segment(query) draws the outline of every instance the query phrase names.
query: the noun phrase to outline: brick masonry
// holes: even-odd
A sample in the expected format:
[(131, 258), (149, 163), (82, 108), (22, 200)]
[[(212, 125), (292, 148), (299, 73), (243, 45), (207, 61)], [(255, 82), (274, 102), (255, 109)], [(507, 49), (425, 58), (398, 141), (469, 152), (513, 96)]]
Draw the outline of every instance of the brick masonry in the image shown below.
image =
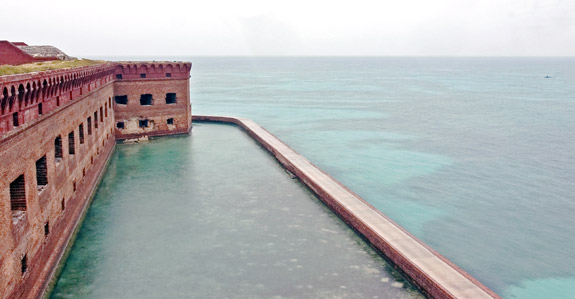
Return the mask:
[(17, 46), (28, 46), (23, 43), (13, 43), (4, 40), (0, 40), (0, 65), (6, 64), (11, 65), (16, 65), (35, 62), (47, 61), (56, 60), (60, 58), (54, 56), (48, 57), (35, 57), (24, 51)]
[[(116, 118), (116, 129), (115, 133), (117, 139), (128, 139), (149, 136), (188, 133), (191, 128), (191, 107), (189, 93), (189, 73), (192, 65), (188, 63), (181, 64), (177, 63), (158, 64), (154, 63), (138, 64), (119, 64), (115, 69), (116, 79), (114, 86), (114, 92), (116, 96), (123, 97), (126, 102), (114, 101), (114, 107)], [(141, 100), (142, 95), (149, 95), (151, 99), (150, 105), (142, 105)]]
[[(43, 294), (80, 219), (83, 214), (114, 147), (116, 138), (187, 133), (191, 126), (191, 114), (189, 100), (189, 81), (190, 63), (139, 63), (127, 62), (0, 77), (0, 204), (0, 298), (38, 298)], [(136, 105), (117, 106), (113, 103), (117, 91), (132, 95), (148, 93), (158, 97), (163, 93), (176, 93), (176, 104), (162, 104), (140, 107), (138, 97)], [(136, 131), (125, 134), (115, 128), (118, 120), (129, 120), (135, 118), (147, 118), (159, 124), (146, 130)], [(173, 129), (164, 124), (169, 117), (174, 119)], [(166, 77), (167, 69), (174, 74)], [(122, 79), (117, 79), (116, 74), (123, 74)], [(143, 70), (147, 78), (140, 78)], [(24, 184), (17, 184), (23, 176)], [(156, 68), (164, 73), (153, 72)]]

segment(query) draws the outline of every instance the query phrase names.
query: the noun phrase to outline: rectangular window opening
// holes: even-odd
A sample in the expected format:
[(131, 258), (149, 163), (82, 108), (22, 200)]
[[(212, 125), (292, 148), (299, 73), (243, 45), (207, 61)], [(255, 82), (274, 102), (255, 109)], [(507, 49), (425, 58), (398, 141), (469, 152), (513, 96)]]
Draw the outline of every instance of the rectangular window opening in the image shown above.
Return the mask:
[(142, 94), (140, 98), (140, 104), (143, 105), (153, 105), (153, 101), (152, 94)]
[(10, 193), (11, 211), (26, 211), (26, 203), (25, 182), (24, 175), (22, 174), (15, 180), (10, 184)]
[(36, 177), (38, 190), (42, 190), (48, 183), (47, 172), (47, 160), (45, 155), (38, 160), (36, 162)]
[(167, 124), (170, 125), (174, 125), (174, 118), (168, 118), (167, 120)]
[(21, 262), (21, 273), (24, 274), (26, 273), (28, 267), (27, 262), (27, 256), (26, 254), (22, 257)]
[(87, 120), (87, 130), (89, 136), (90, 134), (91, 136), (92, 132), (91, 117), (88, 117)]
[(127, 105), (128, 101), (128, 96), (126, 95), (122, 95), (120, 96), (115, 96), (114, 99), (115, 103), (118, 104)]
[(146, 74), (145, 73), (141, 73), (140, 76), (140, 78), (146, 78)]
[(73, 182), (73, 191), (75, 192), (77, 189), (77, 185), (75, 179)]
[(98, 115), (97, 111), (95, 112), (94, 113), (94, 128), (97, 129), (98, 127)]
[(75, 153), (75, 146), (74, 133), (73, 131), (68, 134), (68, 139), (69, 153), (70, 155), (74, 155)]
[(172, 74), (170, 73), (166, 73), (165, 76), (167, 77), (171, 77)]
[(83, 124), (80, 124), (79, 127), (79, 138), (80, 144), (84, 144), (84, 131)]
[(123, 75), (121, 74), (116, 74), (116, 79), (120, 80), (123, 79)]
[(44, 234), (46, 238), (49, 234), (50, 233), (49, 222), (46, 222), (44, 226)]
[(107, 119), (108, 115), (108, 107), (105, 102), (104, 106), (105, 116)]
[(57, 136), (55, 139), (54, 143), (55, 149), (55, 156), (56, 162), (59, 162), (63, 157), (62, 144), (62, 140), (61, 136)]
[(38, 106), (38, 114), (41, 115), (43, 114), (43, 107), (42, 103), (39, 103)]
[(140, 128), (144, 128), (148, 127), (149, 123), (149, 120), (145, 119), (146, 120), (139, 120), (139, 126)]
[(103, 109), (101, 106), (100, 108), (100, 122), (103, 122), (103, 116), (104, 118)]
[(14, 112), (16, 113), (13, 113), (13, 126), (15, 127), (19, 126), (19, 123), (18, 112)]
[(62, 198), (61, 203), (61, 210), (64, 211), (65, 209), (65, 198)]
[(166, 104), (176, 104), (176, 93), (167, 93), (166, 96)]
[(117, 122), (116, 127), (119, 129), (124, 129), (125, 127), (125, 126), (124, 122)]
[(56, 98), (56, 102), (57, 106), (60, 106), (60, 98), (58, 95)]

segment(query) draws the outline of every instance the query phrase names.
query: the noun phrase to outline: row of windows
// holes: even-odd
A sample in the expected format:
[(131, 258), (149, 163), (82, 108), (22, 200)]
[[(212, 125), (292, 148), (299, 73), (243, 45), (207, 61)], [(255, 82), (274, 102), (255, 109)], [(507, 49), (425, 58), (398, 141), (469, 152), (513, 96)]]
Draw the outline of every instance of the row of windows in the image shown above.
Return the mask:
[[(26, 183), (24, 174), (22, 174), (11, 183), (9, 188), (10, 196), (11, 209), (13, 212), (13, 217), (19, 217), (25, 214), (26, 208), (26, 193), (25, 189)], [(46, 154), (36, 161), (36, 179), (38, 191), (39, 193), (45, 188), (48, 183), (48, 175)], [(24, 275), (27, 271), (28, 265), (27, 254), (24, 254), (21, 260), (21, 274)], [(50, 233), (50, 223), (48, 219), (44, 224), (43, 230), (46, 239)], [(61, 203), (61, 211), (64, 212), (66, 205), (65, 198), (62, 198)], [(76, 192), (77, 187), (75, 179), (72, 184), (73, 192)], [(82, 177), (85, 177), (86, 173), (86, 169), (82, 168)], [(91, 164), (94, 164), (94, 155), (91, 158)], [(101, 153), (99, 146), (97, 149), (97, 154)], [(102, 140), (102, 145), (103, 147), (106, 141)], [(111, 135), (107, 134), (107, 139), (109, 139)]]
[[(149, 121), (148, 119), (138, 120), (138, 126), (141, 128), (145, 128), (149, 127)], [(121, 129), (125, 129), (125, 122), (123, 121), (121, 121), (116, 123), (116, 128)], [(174, 125), (175, 123), (174, 118), (169, 118), (166, 120), (166, 124), (169, 125)]]
[[(25, 182), (24, 175), (22, 174), (10, 184), (11, 209), (14, 211), (26, 211), (26, 205)], [(47, 160), (45, 155), (35, 162), (36, 170), (36, 180), (38, 191), (42, 191), (48, 183), (48, 179)], [(59, 134), (54, 140), (54, 153), (56, 163), (60, 162), (63, 158), (62, 142), (62, 138)], [(68, 151), (69, 155), (76, 155), (75, 138), (75, 132), (73, 131), (68, 134)], [(83, 123), (79, 125), (79, 143), (84, 145), (84, 129)], [(88, 135), (92, 135), (91, 124), (91, 117), (87, 117), (88, 129)], [(98, 121), (94, 122), (95, 128), (97, 128)], [(97, 112), (94, 113), (95, 117), (97, 118)], [(101, 118), (101, 122), (103, 122), (103, 118)]]
[[(116, 79), (118, 80), (122, 80), (123, 78), (123, 74), (116, 74)], [(145, 73), (140, 73), (140, 78), (146, 78), (147, 76), (147, 74)], [(172, 76), (172, 74), (170, 73), (165, 73), (165, 77), (169, 77), (168, 78)]]
[[(14, 219), (17, 221), (23, 217), (27, 208), (26, 195), (26, 182), (25, 175), (22, 174), (9, 184), (10, 204)], [(38, 193), (40, 193), (45, 189), (49, 182), (48, 173), (47, 157), (44, 155), (35, 162), (36, 176), (36, 182)], [(63, 158), (62, 145), (62, 138), (59, 134), (54, 140), (55, 156), (55, 161), (58, 162)], [(107, 102), (99, 108), (100, 122), (104, 122), (104, 117), (108, 118), (108, 108), (111, 108), (111, 97)], [(76, 154), (75, 139), (74, 130), (68, 134), (68, 150), (70, 155)], [(27, 272), (28, 266), (27, 253), (21, 257), (21, 272), (23, 275)], [(81, 123), (78, 128), (78, 138), (80, 144), (84, 144), (84, 123)], [(92, 117), (87, 117), (87, 134), (92, 136)], [(50, 230), (50, 224), (48, 219), (43, 226), (45, 238), (49, 236)], [(98, 110), (94, 112), (94, 128), (98, 128)], [(64, 211), (66, 206), (65, 199), (62, 197), (61, 206), (61, 210)], [(76, 190), (76, 181), (73, 181), (72, 186), (74, 193)], [(39, 114), (42, 114), (42, 107), (39, 103)], [(86, 174), (85, 167), (82, 171), (83, 178)], [(91, 158), (91, 164), (95, 163), (93, 155)], [(113, 132), (109, 132), (106, 138), (108, 139)], [(97, 155), (100, 151), (100, 147), (97, 147)], [(102, 140), (102, 147), (106, 143)]]
[[(13, 127), (17, 127), (23, 124), (24, 123), (24, 119), (21, 114), (17, 113), (19, 112), (14, 112), (12, 115), (12, 125)], [(43, 103), (38, 103), (37, 106), (38, 112), (38, 116), (40, 116), (44, 114)], [(60, 98), (58, 95), (56, 98), (56, 106), (59, 107), (60, 105)], [(111, 108), (111, 97), (109, 100), (109, 108)], [(106, 109), (106, 116), (107, 114), (107, 107)], [(91, 86), (88, 86), (88, 90), (89, 88)], [(82, 90), (79, 91), (82, 92)]]
[[(141, 94), (140, 97), (140, 105), (153, 105), (154, 100), (152, 94)], [(165, 99), (165, 103), (168, 104), (176, 104), (177, 102), (177, 98), (176, 93), (166, 93)], [(126, 95), (122, 95), (118, 96), (115, 96), (114, 99), (116, 104), (127, 105), (128, 103), (128, 96)]]

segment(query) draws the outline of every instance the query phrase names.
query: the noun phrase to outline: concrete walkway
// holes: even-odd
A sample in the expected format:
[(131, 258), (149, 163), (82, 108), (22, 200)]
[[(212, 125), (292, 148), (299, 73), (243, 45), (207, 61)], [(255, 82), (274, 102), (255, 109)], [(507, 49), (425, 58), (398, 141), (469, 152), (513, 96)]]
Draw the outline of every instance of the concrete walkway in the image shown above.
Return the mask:
[(307, 160), (266, 130), (250, 120), (230, 117), (208, 116), (195, 116), (192, 121), (204, 121), (230, 123), (237, 125), (243, 129), (276, 157), (279, 162), (287, 169), (293, 173), (305, 184), (317, 194), (319, 198), (355, 230), (366, 238), (380, 251), (400, 269), (428, 296), (434, 298), (500, 298), (499, 296), (425, 244), (416, 238), (350, 190)]

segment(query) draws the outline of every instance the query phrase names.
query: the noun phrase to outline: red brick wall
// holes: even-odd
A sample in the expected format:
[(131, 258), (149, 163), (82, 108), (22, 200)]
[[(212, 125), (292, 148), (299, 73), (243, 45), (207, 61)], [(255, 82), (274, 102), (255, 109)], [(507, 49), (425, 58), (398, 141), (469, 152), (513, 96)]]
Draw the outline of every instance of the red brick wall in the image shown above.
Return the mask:
[[(93, 90), (113, 81), (113, 75), (114, 65), (109, 64), (100, 65), (27, 74), (0, 76), (0, 140), (18, 132), (27, 127), (32, 123), (48, 116), (52, 112), (84, 96)], [(13, 119), (16, 112), (20, 124), (15, 128)], [(39, 105), (42, 105), (42, 115), (39, 114)]]
[[(122, 64), (116, 67), (116, 78), (121, 74), (123, 79), (116, 79), (114, 86), (114, 92), (116, 96), (127, 96), (127, 104), (119, 104), (114, 101), (114, 108), (116, 115), (116, 123), (123, 123), (124, 128), (119, 128), (116, 124), (116, 139), (122, 139), (135, 138), (145, 136), (151, 136), (187, 133), (191, 128), (191, 107), (189, 93), (189, 75), (191, 64), (187, 63), (134, 63), (132, 64)], [(153, 99), (152, 105), (141, 105), (140, 98), (142, 94), (151, 94)], [(166, 104), (166, 97), (167, 93), (176, 93), (176, 103)], [(148, 127), (140, 127), (139, 121), (148, 120)], [(173, 124), (167, 124), (168, 119), (172, 119)], [(171, 77), (166, 77), (167, 72)], [(141, 78), (143, 73), (146, 78)]]
[[(43, 287), (46, 277), (56, 265), (58, 261), (57, 255), (65, 245), (67, 238), (81, 210), (88, 198), (86, 190), (95, 186), (94, 178), (101, 171), (106, 153), (110, 151), (115, 142), (113, 134), (114, 118), (113, 110), (109, 109), (108, 114), (101, 123), (98, 118), (98, 129), (92, 128), (92, 135), (87, 134), (87, 117), (93, 117), (93, 113), (106, 105), (110, 105), (113, 94), (113, 83), (108, 82), (59, 107), (49, 115), (4, 138), (0, 144), (0, 160), (3, 164), (0, 168), (0, 253), (0, 297), (28, 298), (36, 296)], [(13, 220), (14, 213), (11, 209), (10, 183), (23, 174), (25, 179), (26, 207), (23, 218), (18, 221)], [(46, 156), (48, 184), (39, 192), (36, 182), (36, 161), (43, 156)], [(55, 157), (55, 146), (54, 139), (61, 135), (63, 159), (57, 161)], [(75, 154), (69, 154), (68, 134), (74, 131), (74, 140)], [(28, 269), (25, 273), (21, 273), (21, 258), (27, 256)], [(81, 123), (84, 128), (84, 143), (80, 144), (79, 129)], [(48, 222), (50, 233), (45, 237), (44, 226)], [(65, 209), (61, 210), (64, 199)]]
[[(189, 98), (189, 81), (190, 63), (140, 63), (105, 64), (86, 67), (0, 77), (0, 174), (0, 298), (32, 298), (41, 296), (54, 272), (75, 228), (87, 206), (115, 144), (115, 139), (139, 137), (145, 135), (165, 135), (190, 132), (191, 124), (191, 108)], [(20, 176), (24, 176), (25, 211), (15, 211), (11, 204), (10, 184)], [(36, 161), (46, 156), (48, 183), (42, 188), (38, 189)], [(144, 93), (152, 94), (155, 101), (152, 106), (140, 106), (139, 96)], [(153, 124), (147, 129), (129, 127), (128, 122), (137, 123), (139, 119), (147, 119)], [(114, 98), (117, 94), (129, 96), (128, 105), (114, 105)], [(56, 159), (55, 138), (61, 137), (63, 158)], [(166, 93), (176, 93), (176, 104), (166, 104)], [(126, 121), (127, 130), (114, 129), (117, 121)], [(73, 131), (75, 153), (70, 152), (69, 135)], [(22, 274), (22, 258), (25, 254), (27, 261), (28, 269)], [(80, 124), (83, 128), (83, 143), (80, 137)], [(49, 223), (49, 234), (45, 236), (45, 226)], [(173, 118), (173, 126), (166, 123), (168, 118)], [(116, 80), (116, 74), (123, 76)]]
[(53, 57), (34, 57), (23, 51), (14, 45), (14, 44), (7, 41), (0, 41), (0, 65), (8, 64), (9, 65), (16, 65), (34, 62), (43, 61), (47, 61), (56, 60), (59, 58)]

